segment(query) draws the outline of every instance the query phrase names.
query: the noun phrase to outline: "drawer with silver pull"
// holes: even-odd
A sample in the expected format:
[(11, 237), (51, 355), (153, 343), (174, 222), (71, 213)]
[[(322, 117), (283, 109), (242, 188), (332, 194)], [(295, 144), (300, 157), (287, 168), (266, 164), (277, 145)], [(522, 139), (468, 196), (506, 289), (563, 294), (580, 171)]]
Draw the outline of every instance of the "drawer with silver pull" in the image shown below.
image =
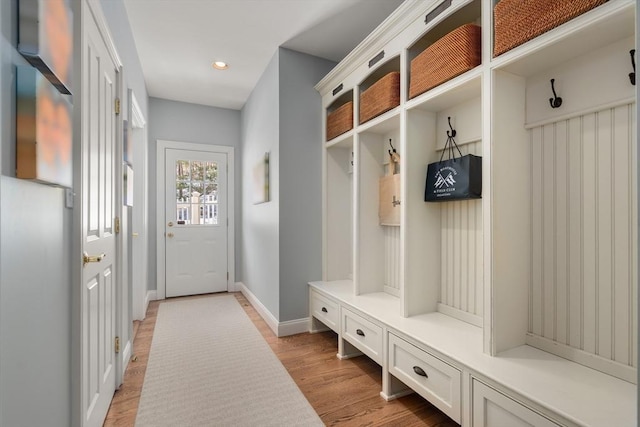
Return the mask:
[(325, 297), (312, 289), (310, 289), (310, 307), (311, 315), (323, 323), (337, 333), (339, 333), (339, 307), (337, 303)]
[(456, 422), (461, 423), (461, 374), (460, 370), (422, 350), (394, 334), (389, 333), (389, 372), (419, 394), (441, 410)]
[(342, 338), (346, 340), (380, 365), (382, 365), (383, 343), (383, 334), (382, 327), (343, 307), (342, 314)]

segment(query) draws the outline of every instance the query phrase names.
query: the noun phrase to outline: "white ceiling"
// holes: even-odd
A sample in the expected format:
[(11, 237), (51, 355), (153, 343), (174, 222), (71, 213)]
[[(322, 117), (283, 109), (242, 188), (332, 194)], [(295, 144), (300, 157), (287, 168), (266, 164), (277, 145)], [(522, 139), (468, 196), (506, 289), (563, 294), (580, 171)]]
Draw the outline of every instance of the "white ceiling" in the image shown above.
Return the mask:
[[(336, 61), (341, 60), (400, 4), (403, 0), (124, 0), (146, 82), (149, 96), (192, 103), (240, 110), (279, 46)], [(223, 60), (231, 65), (226, 71), (214, 70), (211, 65), (214, 60)]]

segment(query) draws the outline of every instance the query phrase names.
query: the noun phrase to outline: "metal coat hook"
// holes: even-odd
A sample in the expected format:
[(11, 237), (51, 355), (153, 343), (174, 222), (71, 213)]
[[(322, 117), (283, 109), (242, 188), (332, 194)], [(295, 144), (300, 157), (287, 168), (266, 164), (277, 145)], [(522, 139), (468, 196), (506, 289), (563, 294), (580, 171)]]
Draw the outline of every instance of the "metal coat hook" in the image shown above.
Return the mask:
[(397, 153), (397, 152), (395, 148), (392, 143), (392, 139), (389, 139), (389, 144), (391, 148), (391, 150), (388, 150), (389, 155), (392, 156), (392, 153)]
[(450, 128), (450, 132), (449, 130), (447, 131), (446, 132), (449, 138), (451, 138), (455, 137), (457, 132), (456, 131), (452, 126), (451, 123), (451, 118), (449, 115), (448, 120), (448, 124)]
[(562, 104), (562, 98), (557, 96), (554, 85), (555, 81), (555, 79), (551, 79), (550, 81), (552, 90), (554, 97), (549, 99), (550, 104), (552, 108), (559, 108)]
[(629, 73), (629, 77), (631, 84), (635, 86), (636, 84), (636, 72), (635, 74), (636, 69), (635, 58), (635, 54), (636, 50), (632, 48), (629, 53), (630, 53), (631, 61), (633, 68), (634, 71), (631, 73)]

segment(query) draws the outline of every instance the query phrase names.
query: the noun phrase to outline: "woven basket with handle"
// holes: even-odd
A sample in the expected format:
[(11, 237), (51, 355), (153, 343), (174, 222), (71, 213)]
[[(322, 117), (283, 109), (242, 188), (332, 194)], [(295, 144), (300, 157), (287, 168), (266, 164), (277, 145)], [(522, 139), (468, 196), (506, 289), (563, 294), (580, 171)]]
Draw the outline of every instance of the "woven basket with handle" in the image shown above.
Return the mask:
[(497, 56), (542, 34), (606, 2), (608, 0), (502, 0), (494, 7), (494, 56)]
[(411, 68), (409, 98), (412, 98), (425, 92), (475, 67), (481, 63), (481, 28), (474, 24), (465, 24), (447, 34), (428, 47), (411, 61)]

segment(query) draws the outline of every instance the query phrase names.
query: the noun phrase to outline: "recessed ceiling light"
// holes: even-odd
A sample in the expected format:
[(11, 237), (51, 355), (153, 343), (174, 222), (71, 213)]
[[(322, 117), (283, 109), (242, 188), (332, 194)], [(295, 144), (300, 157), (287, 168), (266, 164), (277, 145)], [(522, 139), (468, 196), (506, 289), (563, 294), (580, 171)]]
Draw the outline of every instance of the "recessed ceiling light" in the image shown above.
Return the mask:
[(225, 70), (229, 68), (229, 66), (226, 62), (220, 61), (214, 61), (212, 65), (214, 69), (223, 70)]

